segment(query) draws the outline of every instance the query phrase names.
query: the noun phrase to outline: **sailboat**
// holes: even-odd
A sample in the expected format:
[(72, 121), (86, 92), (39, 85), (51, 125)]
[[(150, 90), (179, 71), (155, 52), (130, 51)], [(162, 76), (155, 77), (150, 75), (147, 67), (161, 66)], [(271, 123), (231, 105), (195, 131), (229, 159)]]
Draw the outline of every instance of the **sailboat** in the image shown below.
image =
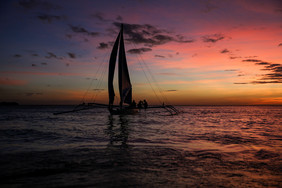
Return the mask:
[[(138, 112), (138, 108), (132, 107), (132, 86), (129, 75), (126, 57), (124, 44), (123, 33), (123, 24), (121, 24), (121, 28), (119, 33), (115, 41), (111, 54), (109, 62), (108, 81), (108, 87), (109, 103), (108, 108), (111, 114), (133, 114)], [(117, 54), (118, 56), (118, 80), (120, 99), (119, 107), (115, 108), (113, 104), (114, 104), (115, 93), (114, 90), (113, 82), (116, 64)], [(130, 106), (126, 107), (125, 108), (124, 104), (128, 104)]]
[[(123, 24), (121, 24), (121, 28), (119, 33), (116, 39), (112, 49), (109, 62), (108, 77), (108, 93), (109, 101), (108, 105), (104, 104), (94, 103), (89, 103), (86, 106), (84, 102), (77, 106), (71, 111), (59, 112), (53, 114), (55, 115), (73, 112), (95, 108), (103, 108), (107, 107), (111, 115), (118, 115), (135, 114), (139, 112), (139, 110), (136, 106), (132, 101), (132, 85), (130, 79), (127, 63), (124, 44), (123, 31)], [(119, 88), (120, 100), (119, 105), (114, 105), (115, 94), (114, 87), (114, 76), (117, 59), (118, 56), (118, 84)], [(170, 105), (164, 105), (159, 106), (150, 106), (147, 108), (163, 108), (167, 111), (172, 115), (178, 114), (179, 112), (174, 106)]]

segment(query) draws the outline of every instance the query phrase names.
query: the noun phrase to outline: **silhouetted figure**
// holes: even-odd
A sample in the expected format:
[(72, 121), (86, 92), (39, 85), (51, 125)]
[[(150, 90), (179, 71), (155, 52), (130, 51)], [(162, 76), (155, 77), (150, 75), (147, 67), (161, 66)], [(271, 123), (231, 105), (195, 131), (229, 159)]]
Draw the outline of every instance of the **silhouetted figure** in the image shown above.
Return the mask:
[(139, 101), (137, 107), (138, 105), (138, 107), (140, 110), (143, 106), (143, 102), (141, 101)]
[(131, 108), (136, 108), (136, 103), (134, 99), (131, 104)]
[(147, 101), (144, 99), (143, 102), (144, 109), (147, 109), (148, 105)]

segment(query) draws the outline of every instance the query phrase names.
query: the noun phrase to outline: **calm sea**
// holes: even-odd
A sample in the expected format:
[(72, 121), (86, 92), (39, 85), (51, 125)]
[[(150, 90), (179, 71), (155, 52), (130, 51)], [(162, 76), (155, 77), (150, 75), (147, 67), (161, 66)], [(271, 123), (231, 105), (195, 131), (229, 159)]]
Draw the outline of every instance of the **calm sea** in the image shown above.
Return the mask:
[(0, 187), (152, 187), (282, 187), (282, 162), (281, 158), (282, 146), (282, 106), (193, 106), (177, 107), (185, 112), (176, 116), (170, 116), (158, 109), (149, 109), (137, 115), (120, 116), (116, 115), (110, 116), (106, 109), (95, 109), (54, 116), (53, 112), (71, 110), (71, 106), (20, 106), (16, 107), (0, 107)]

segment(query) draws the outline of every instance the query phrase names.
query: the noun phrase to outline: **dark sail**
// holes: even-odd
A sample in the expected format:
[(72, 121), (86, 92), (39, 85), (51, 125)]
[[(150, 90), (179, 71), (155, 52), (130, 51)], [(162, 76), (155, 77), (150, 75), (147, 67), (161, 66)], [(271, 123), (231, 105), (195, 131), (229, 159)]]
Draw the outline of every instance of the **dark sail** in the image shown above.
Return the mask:
[(123, 103), (131, 104), (132, 98), (132, 86), (130, 80), (129, 75), (126, 58), (124, 45), (123, 36), (123, 25), (121, 25), (120, 38), (119, 57), (119, 62), (118, 71), (119, 75), (118, 76), (119, 80), (119, 84), (120, 100), (120, 105), (122, 106)]
[(116, 61), (118, 46), (120, 38), (120, 32), (114, 44), (111, 54), (109, 64), (108, 81), (108, 86), (109, 102), (110, 107), (113, 103), (114, 101), (115, 91), (114, 93), (113, 81), (115, 69)]

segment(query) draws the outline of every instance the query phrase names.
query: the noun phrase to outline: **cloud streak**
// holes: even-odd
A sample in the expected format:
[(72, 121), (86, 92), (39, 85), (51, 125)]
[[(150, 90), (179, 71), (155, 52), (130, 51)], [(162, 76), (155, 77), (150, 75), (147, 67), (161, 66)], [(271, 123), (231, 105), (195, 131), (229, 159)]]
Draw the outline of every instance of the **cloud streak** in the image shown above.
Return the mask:
[(246, 60), (242, 60), (242, 62), (255, 62), (255, 65), (264, 66), (264, 68), (260, 70), (266, 71), (270, 71), (268, 72), (270, 73), (264, 74), (257, 80), (251, 82), (251, 83), (256, 84), (280, 83), (282, 83), (282, 64), (272, 63), (264, 61), (257, 59), (244, 59)]
[(37, 16), (38, 19), (44, 22), (48, 22), (49, 24), (53, 22), (55, 20), (60, 20), (64, 19), (64, 17), (55, 15), (44, 14), (40, 14), (42, 15)]
[(106, 19), (104, 15), (102, 14), (104, 13), (98, 12), (93, 14), (90, 16), (96, 19), (97, 19), (102, 22), (107, 22), (111, 20)]
[(134, 49), (131, 49), (127, 51), (128, 53), (135, 54), (143, 54), (141, 53), (152, 51), (152, 49), (150, 48), (138, 48)]
[(109, 48), (109, 44), (102, 42), (98, 44), (100, 45), (96, 48), (98, 49), (102, 49), (101, 50)]
[(16, 54), (12, 57), (19, 58), (23, 56), (19, 54)]
[(68, 52), (67, 54), (68, 54), (70, 58), (75, 59), (76, 57), (75, 53)]
[(165, 58), (165, 56), (161, 55), (155, 55), (155, 57), (160, 58)]
[(219, 41), (225, 39), (223, 38), (227, 38), (222, 34), (218, 33), (219, 34), (208, 35), (202, 36), (202, 38), (203, 42), (210, 43), (215, 43)]
[(24, 94), (29, 97), (37, 95), (43, 95), (43, 93), (36, 93), (32, 92), (28, 92)]
[[(158, 28), (152, 25), (148, 24), (142, 24), (144, 25), (138, 24), (130, 24), (124, 23), (124, 32), (127, 37), (126, 36), (126, 41), (138, 44), (143, 44), (143, 45), (151, 47), (168, 43), (168, 42), (189, 43), (194, 42), (194, 40), (188, 40), (183, 36), (178, 34), (174, 34), (166, 30)], [(121, 23), (117, 22), (114, 22), (113, 25), (118, 28), (120, 28)]]
[(86, 34), (86, 35), (90, 36), (95, 37), (99, 35), (99, 32), (95, 32), (89, 31), (86, 29), (82, 27), (78, 26), (69, 25), (69, 26), (73, 32), (78, 33)]
[(62, 59), (62, 57), (58, 57), (58, 56), (51, 52), (46, 53), (49, 55), (45, 56), (45, 58), (49, 59), (53, 58), (58, 59)]
[(221, 53), (226, 53), (231, 52), (227, 49), (225, 49), (220, 52)]

